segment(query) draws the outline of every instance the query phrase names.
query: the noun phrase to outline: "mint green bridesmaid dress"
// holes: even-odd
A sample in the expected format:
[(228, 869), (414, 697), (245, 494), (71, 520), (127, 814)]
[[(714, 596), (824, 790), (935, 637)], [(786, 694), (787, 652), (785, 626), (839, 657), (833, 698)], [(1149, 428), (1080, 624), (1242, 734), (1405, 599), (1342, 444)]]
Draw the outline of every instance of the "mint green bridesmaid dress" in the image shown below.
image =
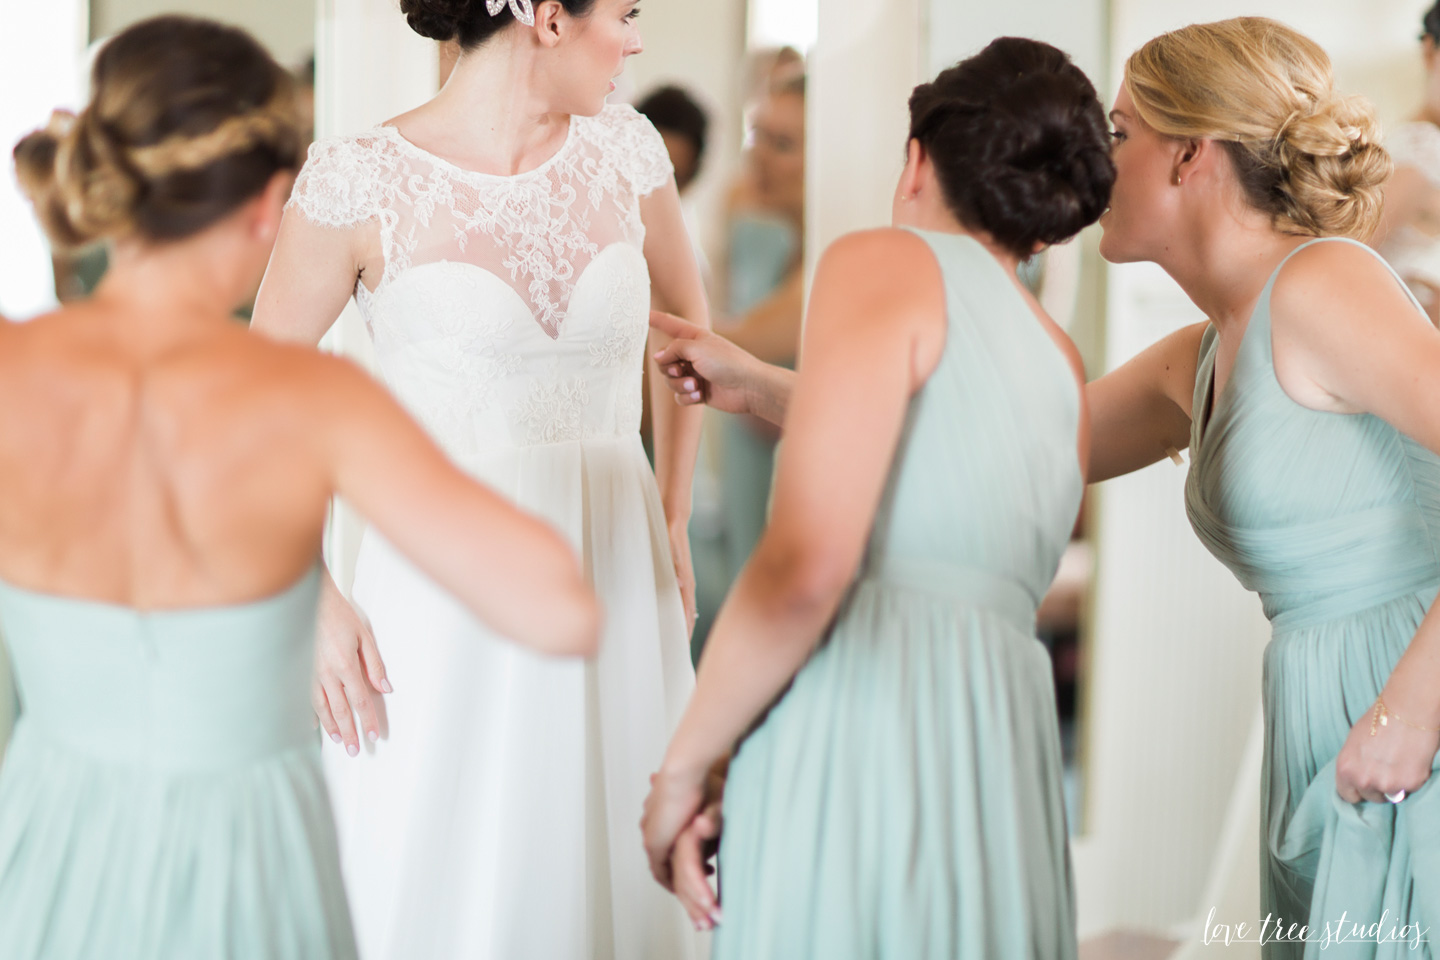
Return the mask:
[(17, 960), (344, 960), (356, 956), (309, 699), (319, 578), (313, 570), (291, 588), (266, 600), (241, 605), (156, 612), (27, 591), (0, 583), (0, 624), (11, 652), (21, 712), (0, 775), (0, 959)]
[(923, 233), (943, 272), (948, 312), (948, 336), (938, 367), (912, 401), (862, 567), (825, 639), (768, 715), (740, 746), (729, 769), (719, 875), (723, 916), (714, 941), (716, 960), (1050, 960), (1075, 957), (1075, 922), (1051, 662), (1035, 634), (1035, 611), (1056, 570), (1078, 512), (1083, 484), (1078, 461), (1079, 388), (1069, 365), (997, 262), (968, 236)]
[(1312, 411), (1289, 398), (1275, 377), (1271, 348), (1270, 296), (1279, 268), (1264, 289), (1242, 338), (1232, 373), (1218, 397), (1212, 397), (1217, 338), (1213, 326), (1203, 335), (1193, 402), (1192, 465), (1186, 482), (1186, 510), (1201, 541), (1262, 599), (1273, 633), (1264, 655), (1263, 690), (1266, 735), (1261, 802), (1261, 917), (1308, 926), (1307, 941), (1273, 938), (1262, 948), (1265, 958), (1430, 958), (1436, 937), (1440, 937), (1440, 795), (1434, 777), (1399, 804), (1344, 803), (1335, 789), (1335, 760), (1354, 723), (1366, 716), (1440, 589), (1440, 458), (1377, 417)]

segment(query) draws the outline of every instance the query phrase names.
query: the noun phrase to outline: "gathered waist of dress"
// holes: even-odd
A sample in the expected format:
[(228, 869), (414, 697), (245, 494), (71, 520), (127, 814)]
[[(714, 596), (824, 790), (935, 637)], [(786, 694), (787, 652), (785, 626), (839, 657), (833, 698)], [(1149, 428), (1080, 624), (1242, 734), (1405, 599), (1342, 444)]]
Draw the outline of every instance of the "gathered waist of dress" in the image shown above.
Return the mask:
[(1017, 579), (982, 568), (915, 558), (885, 557), (869, 562), (862, 572), (860, 582), (870, 582), (925, 593), (962, 607), (984, 610), (997, 614), (1009, 621), (1028, 636), (1034, 637), (1038, 600), (1027, 586)]
[(1440, 590), (1440, 580), (1432, 574), (1396, 580), (1385, 591), (1377, 591), (1371, 584), (1361, 584), (1355, 587), (1309, 593), (1303, 596), (1279, 594), (1261, 594), (1264, 610), (1272, 626), (1272, 639), (1371, 614), (1382, 607), (1415, 598), (1428, 607)]
[(638, 432), (630, 432), (570, 439), (518, 443), (498, 442), (479, 444), (467, 449), (449, 445), (449, 453), (457, 463), (479, 479), (487, 480), (495, 476), (505, 476), (516, 466), (526, 463), (577, 463), (595, 456), (627, 461), (636, 460), (649, 463)]
[[(97, 717), (90, 724), (57, 721), (54, 711), (23, 710), (13, 731), (13, 745), (28, 740), (45, 749), (56, 750), (108, 767), (143, 769), (157, 774), (190, 776), (229, 773), (241, 767), (264, 763), (298, 751), (313, 751), (318, 762), (320, 745), (312, 723), (307, 722), (299, 710), (257, 711), (249, 723), (205, 722), (194, 717)], [(227, 682), (217, 677), (216, 684)]]

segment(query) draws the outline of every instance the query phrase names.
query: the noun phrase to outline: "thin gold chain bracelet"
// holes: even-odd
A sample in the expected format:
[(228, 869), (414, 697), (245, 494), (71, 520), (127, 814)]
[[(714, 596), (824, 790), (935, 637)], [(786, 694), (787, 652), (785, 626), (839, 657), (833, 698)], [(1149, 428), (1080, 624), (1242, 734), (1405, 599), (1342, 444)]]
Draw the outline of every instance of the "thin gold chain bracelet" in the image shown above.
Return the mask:
[(1401, 723), (1416, 730), (1424, 732), (1440, 732), (1440, 728), (1424, 727), (1410, 723), (1399, 716), (1391, 713), (1385, 705), (1382, 697), (1377, 696), (1373, 713), (1370, 734), (1373, 738), (1377, 734), (1379, 726), (1387, 726), (1389, 721), (1392, 717)]

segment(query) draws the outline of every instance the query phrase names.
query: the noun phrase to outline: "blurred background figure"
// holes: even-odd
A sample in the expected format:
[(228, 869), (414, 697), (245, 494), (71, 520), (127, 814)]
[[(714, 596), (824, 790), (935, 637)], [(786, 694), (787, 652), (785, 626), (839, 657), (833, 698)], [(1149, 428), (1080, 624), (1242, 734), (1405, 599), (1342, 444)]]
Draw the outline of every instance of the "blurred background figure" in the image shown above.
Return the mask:
[[(720, 289), (716, 291), (715, 330), (764, 361), (793, 367), (798, 346), (804, 297), (805, 99), (804, 61), (792, 47), (756, 54), (752, 73), (758, 87), (747, 110), (748, 132), (744, 167), (726, 195), (724, 245)], [(758, 418), (711, 415), (707, 421), (706, 453), (713, 467), (715, 494), (708, 513), (698, 490), (691, 536), (695, 547), (699, 616), (693, 644), (697, 658), (720, 602), (752, 552), (765, 525), (777, 432)]]
[(648, 118), (661, 134), (673, 165), (677, 186), (683, 197), (700, 172), (705, 154), (710, 121), (707, 112), (689, 92), (675, 85), (667, 85), (655, 89), (636, 104), (636, 109)]
[(1385, 208), (1372, 243), (1404, 279), (1433, 322), (1440, 326), (1440, 2), (1424, 12), (1420, 42), (1425, 73), (1424, 100), (1416, 117), (1393, 130), (1385, 142), (1397, 168), (1385, 188)]

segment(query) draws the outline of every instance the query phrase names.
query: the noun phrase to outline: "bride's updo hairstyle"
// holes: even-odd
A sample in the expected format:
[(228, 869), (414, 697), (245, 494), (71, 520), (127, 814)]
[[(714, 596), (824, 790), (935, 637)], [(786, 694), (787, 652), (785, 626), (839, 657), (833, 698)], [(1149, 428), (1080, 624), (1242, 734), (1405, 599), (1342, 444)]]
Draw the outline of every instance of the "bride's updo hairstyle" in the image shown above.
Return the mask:
[(948, 206), (964, 227), (986, 231), (1002, 247), (1022, 258), (1031, 256), (1037, 244), (1062, 243), (1099, 218), (1106, 208), (1115, 178), (1105, 114), (1091, 82), (1063, 51), (1038, 41), (1010, 37), (994, 40), (981, 52), (941, 72), (934, 81), (916, 87), (910, 98), (910, 138), (919, 141), (932, 163)]
[(1367, 238), (1379, 219), (1382, 199), (1381, 188), (1393, 165), (1380, 143), (1380, 128), (1369, 104), (1361, 98), (1339, 96), (1333, 88), (1331, 61), (1320, 46), (1282, 23), (1263, 18), (1245, 17), (1185, 27), (1150, 40), (1127, 60), (1124, 82), (1141, 120), (1162, 135), (1179, 139), (1210, 139), (1224, 143), (1248, 203), (1272, 217), (1278, 229), (1295, 235)]
[(178, 240), (203, 230), (261, 193), (277, 172), (297, 170), (304, 156), (300, 128), (289, 75), (246, 32), (206, 20), (165, 15), (138, 23), (107, 42), (94, 62), (90, 103), (77, 115), (57, 111), (48, 127), (23, 138), (13, 151), (18, 178), (53, 243), (65, 249), (102, 239), (133, 236), (152, 241)]
[[(463, 51), (471, 51), (505, 28), (517, 21), (508, 3), (493, 16), (488, 12), (485, 0), (400, 0), (400, 7), (412, 29), (421, 36), (443, 42), (456, 41)], [(571, 17), (582, 18), (591, 12), (596, 0), (556, 0)], [(538, 7), (544, 0), (533, 0), (534, 6)]]

